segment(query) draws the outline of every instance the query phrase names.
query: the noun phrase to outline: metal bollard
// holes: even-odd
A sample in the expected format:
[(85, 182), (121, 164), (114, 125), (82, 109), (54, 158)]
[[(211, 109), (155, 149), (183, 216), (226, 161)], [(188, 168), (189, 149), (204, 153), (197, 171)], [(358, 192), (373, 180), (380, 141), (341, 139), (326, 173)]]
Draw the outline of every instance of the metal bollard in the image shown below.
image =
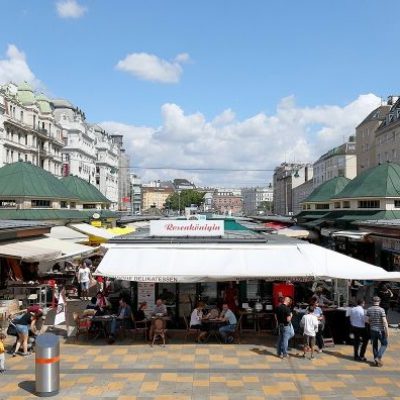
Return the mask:
[(60, 347), (59, 338), (55, 335), (51, 333), (45, 333), (37, 337), (35, 349), (35, 360), (36, 394), (41, 397), (49, 397), (58, 394), (60, 386)]

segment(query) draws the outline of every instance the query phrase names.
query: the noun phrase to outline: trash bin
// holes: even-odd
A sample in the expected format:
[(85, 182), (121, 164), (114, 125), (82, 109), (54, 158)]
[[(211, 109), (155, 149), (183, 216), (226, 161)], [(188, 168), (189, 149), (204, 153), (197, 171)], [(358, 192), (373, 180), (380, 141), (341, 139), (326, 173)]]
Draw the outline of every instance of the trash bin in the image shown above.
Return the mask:
[(37, 396), (48, 397), (58, 394), (60, 385), (60, 345), (58, 336), (51, 333), (45, 333), (38, 336), (36, 341), (35, 352), (35, 376), (36, 380), (35, 387)]

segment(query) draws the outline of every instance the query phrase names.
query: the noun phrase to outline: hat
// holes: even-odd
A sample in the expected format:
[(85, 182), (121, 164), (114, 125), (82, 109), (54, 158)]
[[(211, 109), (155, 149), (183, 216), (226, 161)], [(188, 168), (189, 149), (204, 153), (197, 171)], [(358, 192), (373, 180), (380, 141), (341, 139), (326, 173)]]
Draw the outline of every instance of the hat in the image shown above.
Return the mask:
[(374, 305), (376, 303), (380, 303), (381, 300), (380, 297), (376, 296), (374, 296), (373, 299), (372, 298)]
[(92, 261), (89, 259), (85, 259), (84, 262), (85, 265), (89, 267), (90, 266), (92, 265)]

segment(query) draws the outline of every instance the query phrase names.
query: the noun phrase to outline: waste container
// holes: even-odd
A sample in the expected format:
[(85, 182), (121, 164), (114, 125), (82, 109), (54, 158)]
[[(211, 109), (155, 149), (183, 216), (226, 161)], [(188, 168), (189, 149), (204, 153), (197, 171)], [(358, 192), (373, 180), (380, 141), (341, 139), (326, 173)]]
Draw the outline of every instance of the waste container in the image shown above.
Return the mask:
[(35, 387), (37, 396), (48, 397), (55, 395), (59, 392), (60, 382), (60, 344), (58, 336), (51, 333), (45, 333), (38, 336), (36, 341), (35, 352), (35, 372), (36, 382)]

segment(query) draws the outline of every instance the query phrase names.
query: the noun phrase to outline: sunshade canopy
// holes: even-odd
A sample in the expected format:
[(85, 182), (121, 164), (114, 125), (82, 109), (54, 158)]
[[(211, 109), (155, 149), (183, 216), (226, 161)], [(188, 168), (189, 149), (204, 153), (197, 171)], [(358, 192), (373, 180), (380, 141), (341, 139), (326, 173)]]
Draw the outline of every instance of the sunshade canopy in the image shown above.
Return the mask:
[(81, 223), (79, 224), (71, 224), (70, 227), (79, 232), (92, 236), (107, 240), (114, 238), (116, 235), (112, 233), (107, 231), (106, 229), (100, 228), (85, 223)]
[(148, 282), (198, 282), (273, 278), (286, 280), (299, 278), (320, 279), (330, 278), (368, 280), (400, 280), (400, 273), (389, 273), (383, 269), (330, 250), (315, 245), (293, 241), (286, 244), (197, 244), (122, 244), (108, 245), (109, 249), (97, 269), (97, 274), (124, 280)]
[(50, 233), (46, 234), (46, 236), (50, 237), (50, 238), (62, 240), (69, 241), (76, 243), (83, 242), (88, 240), (88, 236), (87, 235), (70, 228), (66, 226), (54, 226), (53, 228), (52, 226)]

